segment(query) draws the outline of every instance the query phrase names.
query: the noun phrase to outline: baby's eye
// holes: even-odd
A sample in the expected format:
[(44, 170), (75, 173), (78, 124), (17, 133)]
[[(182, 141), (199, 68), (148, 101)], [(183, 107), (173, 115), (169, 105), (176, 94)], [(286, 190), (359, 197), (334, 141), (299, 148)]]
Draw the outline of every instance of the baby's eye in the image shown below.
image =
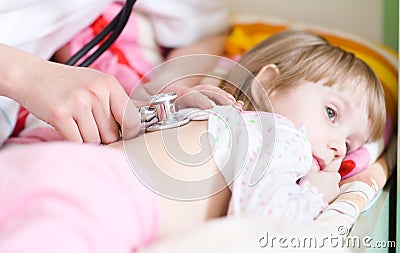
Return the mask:
[(336, 113), (332, 108), (328, 107), (326, 107), (326, 112), (328, 116), (331, 121), (334, 121), (336, 117)]

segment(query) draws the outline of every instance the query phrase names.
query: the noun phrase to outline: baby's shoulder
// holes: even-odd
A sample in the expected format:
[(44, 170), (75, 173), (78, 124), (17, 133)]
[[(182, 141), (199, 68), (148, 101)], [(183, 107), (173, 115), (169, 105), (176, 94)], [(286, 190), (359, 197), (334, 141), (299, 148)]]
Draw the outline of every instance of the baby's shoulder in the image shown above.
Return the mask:
[(297, 128), (294, 124), (290, 119), (286, 117), (279, 114), (269, 112), (255, 111), (246, 111), (242, 113), (242, 117), (244, 118), (246, 123), (251, 126), (252, 125), (248, 123), (252, 123), (256, 125), (260, 125), (267, 128), (273, 127), (277, 131), (288, 131), (297, 132), (302, 135), (306, 135), (306, 129), (303, 127)]
[[(247, 111), (239, 112), (232, 107), (228, 106), (219, 107), (213, 108), (212, 112), (209, 118), (210, 121), (225, 125), (224, 129), (229, 129), (233, 134), (235, 129), (242, 133), (243, 129), (247, 129), (248, 133), (252, 135), (260, 135), (265, 137), (266, 135), (287, 136), (295, 136), (298, 138), (306, 139), (306, 129), (303, 127), (297, 128), (290, 119), (279, 114), (261, 111)], [(214, 125), (212, 122), (210, 125)]]

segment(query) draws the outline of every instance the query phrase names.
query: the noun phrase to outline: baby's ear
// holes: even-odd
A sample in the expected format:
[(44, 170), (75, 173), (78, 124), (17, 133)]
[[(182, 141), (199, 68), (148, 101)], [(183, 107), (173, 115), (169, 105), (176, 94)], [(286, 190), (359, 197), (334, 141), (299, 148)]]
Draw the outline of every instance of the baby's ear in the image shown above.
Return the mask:
[(268, 96), (267, 91), (269, 90), (269, 86), (274, 79), (280, 75), (280, 72), (278, 68), (275, 64), (268, 64), (263, 67), (256, 76), (256, 80), (253, 81), (251, 85), (251, 94), (254, 100), (254, 101), (258, 107), (270, 108), (271, 107)]

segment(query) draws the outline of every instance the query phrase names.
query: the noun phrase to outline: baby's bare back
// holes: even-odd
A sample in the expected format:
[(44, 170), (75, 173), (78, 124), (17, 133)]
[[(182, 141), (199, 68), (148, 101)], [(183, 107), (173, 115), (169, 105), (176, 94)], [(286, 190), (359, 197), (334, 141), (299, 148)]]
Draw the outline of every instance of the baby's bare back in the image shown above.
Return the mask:
[[(230, 192), (226, 185), (222, 175), (212, 159), (211, 152), (206, 134), (207, 130), (207, 121), (195, 121), (181, 127), (172, 129), (147, 133), (131, 140), (118, 143), (112, 145), (124, 149), (131, 163), (138, 162), (147, 174), (141, 180), (160, 196), (162, 208), (162, 216), (159, 237), (164, 237), (185, 231), (209, 219), (225, 215), (230, 196)], [(141, 177), (142, 172), (135, 173)]]

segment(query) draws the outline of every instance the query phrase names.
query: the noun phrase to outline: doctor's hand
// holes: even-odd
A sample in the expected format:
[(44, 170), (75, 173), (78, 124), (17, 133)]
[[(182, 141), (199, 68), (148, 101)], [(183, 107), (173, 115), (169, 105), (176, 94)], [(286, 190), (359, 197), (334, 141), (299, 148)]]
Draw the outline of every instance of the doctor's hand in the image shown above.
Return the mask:
[(175, 102), (178, 106), (178, 107), (185, 108), (191, 107), (203, 109), (210, 109), (216, 105), (232, 105), (239, 109), (241, 109), (244, 103), (240, 101), (236, 101), (234, 97), (230, 94), (219, 88), (213, 85), (203, 84), (199, 84), (192, 87), (187, 87), (180, 85), (172, 85), (168, 87), (163, 89), (163, 92), (175, 92), (178, 96)]
[[(23, 52), (19, 51), (12, 57), (16, 57), (13, 70), (12, 77), (7, 80), (11, 87), (2, 93), (18, 102), (38, 118), (52, 125), (61, 135), (64, 139), (77, 142), (100, 143), (110, 143), (118, 140), (120, 136), (119, 126), (123, 127), (122, 132), (125, 139), (131, 138), (137, 135), (140, 129), (140, 117), (138, 111), (116, 79), (111, 76), (89, 68), (73, 67), (42, 60)], [(124, 117), (126, 109), (129, 116)]]

